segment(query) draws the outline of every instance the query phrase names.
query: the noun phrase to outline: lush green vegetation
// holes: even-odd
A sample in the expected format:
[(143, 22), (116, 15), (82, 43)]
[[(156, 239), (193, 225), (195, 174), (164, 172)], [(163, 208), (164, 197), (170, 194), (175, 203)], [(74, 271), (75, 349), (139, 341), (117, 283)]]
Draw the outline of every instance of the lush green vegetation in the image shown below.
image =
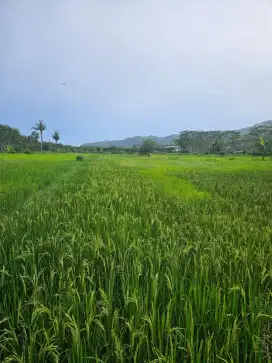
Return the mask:
[[(0, 362), (178, 362), (264, 362), (272, 359), (272, 301), (271, 236), (272, 162), (240, 157), (235, 159), (191, 156), (159, 156), (145, 157), (112, 155), (90, 156), (78, 163), (73, 156), (11, 155), (0, 158), (0, 169), (6, 176), (0, 181), (2, 214), (0, 221)], [(8, 184), (16, 189), (11, 205), (9, 198), (2, 197), (8, 193)], [(53, 176), (48, 186), (48, 176), (51, 171)]]
[(60, 139), (60, 133), (56, 129), (50, 137), (55, 141), (50, 143), (50, 139), (46, 141), (44, 139), (44, 133), (46, 130), (46, 124), (42, 121), (38, 121), (33, 128), (29, 136), (22, 135), (18, 129), (5, 125), (0, 124), (0, 152), (6, 152), (10, 154), (15, 153), (25, 153), (29, 154), (34, 153), (41, 151), (48, 152), (62, 152), (60, 153), (69, 152), (81, 152), (85, 150), (82, 148), (58, 143)]
[[(165, 151), (164, 145), (179, 145), (182, 153), (201, 153), (203, 154), (210, 153), (214, 154), (219, 153), (250, 153), (271, 155), (272, 151), (272, 121), (267, 120), (248, 128), (238, 130), (220, 131), (198, 131), (186, 130), (179, 133), (163, 137), (150, 136), (145, 138), (139, 136), (131, 137), (123, 140), (107, 141), (82, 145), (88, 149), (90, 149), (98, 146), (104, 150), (116, 153), (126, 150), (132, 152), (139, 152), (155, 150), (159, 151)], [(260, 142), (260, 137), (263, 137), (263, 143)], [(153, 146), (150, 142), (154, 142)]]
[(75, 156), (70, 154), (60, 155), (56, 155), (52, 154), (48, 155), (41, 154), (37, 155), (14, 155), (0, 154), (0, 173), (1, 177), (0, 184), (0, 216), (5, 214), (17, 208), (20, 204), (25, 202), (26, 198), (41, 190), (49, 186), (56, 181), (57, 177), (70, 170), (71, 166), (71, 159), (74, 160)]
[(272, 157), (272, 121), (265, 121), (248, 128), (238, 130), (222, 131), (182, 131), (179, 135), (175, 134), (160, 138), (155, 136), (143, 137), (138, 136), (125, 139), (107, 142), (101, 142), (90, 144), (85, 144), (80, 147), (76, 147), (59, 143), (60, 139), (60, 132), (56, 130), (52, 133), (51, 138), (56, 142), (44, 141), (44, 133), (47, 129), (46, 123), (40, 119), (34, 126), (29, 136), (25, 136), (21, 135), (18, 129), (0, 124), (0, 151), (10, 153), (23, 152), (28, 153), (41, 151), (48, 152), (66, 152), (95, 153), (99, 152), (117, 154), (131, 154), (138, 153), (142, 155), (148, 154), (152, 152), (159, 153), (170, 152), (171, 149), (166, 150), (165, 146), (174, 145), (179, 146), (180, 153), (217, 154), (245, 153)]

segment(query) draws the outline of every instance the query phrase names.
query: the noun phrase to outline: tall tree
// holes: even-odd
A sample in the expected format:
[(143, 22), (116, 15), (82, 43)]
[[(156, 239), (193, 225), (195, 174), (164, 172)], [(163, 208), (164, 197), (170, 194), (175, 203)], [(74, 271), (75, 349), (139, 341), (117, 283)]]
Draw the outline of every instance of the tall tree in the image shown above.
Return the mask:
[(180, 146), (182, 152), (187, 152), (188, 150), (189, 138), (188, 136), (189, 132), (187, 129), (186, 131), (182, 131), (179, 133), (179, 137), (176, 141), (176, 144)]
[(36, 131), (32, 131), (30, 135), (30, 137), (34, 142), (38, 142), (39, 138), (40, 137), (38, 132)]
[(29, 149), (31, 149), (32, 150), (37, 148), (40, 136), (39, 133), (40, 132), (34, 131), (33, 130), (28, 138), (28, 145)]
[(214, 140), (211, 144), (210, 148), (210, 152), (213, 153), (218, 153), (222, 151), (222, 146), (220, 142), (220, 140)]
[(39, 120), (35, 125), (33, 128), (33, 130), (37, 131), (41, 134), (40, 135), (41, 151), (43, 151), (43, 133), (46, 129), (46, 126), (44, 122), (45, 121)]
[(56, 129), (52, 135), (53, 140), (54, 138), (56, 145), (60, 139), (60, 135), (59, 131), (56, 131)]
[(13, 147), (18, 146), (21, 142), (23, 140), (23, 136), (20, 133), (18, 129), (9, 127), (8, 125), (0, 125), (0, 151), (5, 151), (7, 146), (9, 145)]
[(148, 139), (143, 140), (142, 144), (140, 146), (140, 150), (139, 150), (141, 155), (147, 155), (149, 156), (150, 154), (154, 149), (156, 145), (155, 141), (152, 141), (154, 140), (148, 138)]

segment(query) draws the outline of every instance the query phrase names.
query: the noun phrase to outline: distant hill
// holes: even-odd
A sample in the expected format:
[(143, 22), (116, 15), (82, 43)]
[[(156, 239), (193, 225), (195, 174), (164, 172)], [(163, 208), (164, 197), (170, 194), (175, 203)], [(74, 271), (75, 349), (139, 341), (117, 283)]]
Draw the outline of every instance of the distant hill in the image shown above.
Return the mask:
[[(177, 134), (173, 134), (163, 137), (158, 137), (153, 135), (147, 136), (137, 136), (126, 138), (122, 140), (115, 140), (105, 141), (90, 143), (83, 144), (82, 147), (101, 147), (105, 148), (113, 146), (126, 148), (130, 148), (136, 145), (140, 145), (144, 139), (148, 138), (153, 140), (159, 145), (167, 145), (172, 143), (180, 136)], [(235, 130), (243, 135), (248, 134), (252, 129), (261, 126), (272, 126), (272, 120), (268, 120), (248, 127)]]
[(141, 144), (143, 140), (148, 138), (151, 139), (160, 145), (164, 145), (172, 143), (175, 139), (177, 139), (179, 135), (178, 134), (175, 134), (164, 137), (159, 137), (152, 135), (144, 137), (145, 136), (137, 136), (131, 137), (121, 140), (104, 141), (92, 143), (87, 143), (81, 146), (84, 147), (102, 147), (104, 148), (114, 146), (119, 147), (130, 148), (134, 146), (135, 145), (139, 145)]

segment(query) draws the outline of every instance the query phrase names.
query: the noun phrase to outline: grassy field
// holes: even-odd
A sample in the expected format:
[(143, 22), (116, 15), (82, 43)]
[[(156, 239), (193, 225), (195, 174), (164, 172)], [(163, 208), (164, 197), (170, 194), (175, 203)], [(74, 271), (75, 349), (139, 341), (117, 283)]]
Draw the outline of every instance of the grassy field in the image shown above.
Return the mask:
[(75, 155), (0, 155), (0, 362), (189, 362), (193, 363), (214, 362), (272, 362), (272, 223), (272, 162), (241, 157), (231, 160), (227, 157), (195, 156), (156, 156), (148, 157), (109, 155), (87, 156), (83, 162), (74, 162)]
[(20, 154), (18, 155), (0, 154), (0, 216), (5, 214), (15, 209), (20, 205), (25, 202), (27, 197), (44, 188), (52, 184), (60, 174), (61, 175), (69, 170), (71, 166), (71, 160), (75, 159), (74, 154), (62, 155), (53, 155), (47, 154), (28, 155)]

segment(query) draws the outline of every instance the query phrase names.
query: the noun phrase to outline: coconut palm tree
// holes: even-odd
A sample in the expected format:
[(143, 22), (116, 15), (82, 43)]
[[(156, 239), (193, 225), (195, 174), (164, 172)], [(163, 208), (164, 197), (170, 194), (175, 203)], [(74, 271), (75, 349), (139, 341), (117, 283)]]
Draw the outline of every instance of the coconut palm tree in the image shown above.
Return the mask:
[(52, 138), (55, 140), (56, 144), (57, 144), (60, 139), (60, 135), (59, 131), (54, 131), (53, 135), (52, 133)]
[(46, 126), (44, 122), (45, 121), (39, 120), (32, 129), (36, 131), (40, 132), (40, 137), (41, 149), (41, 153), (43, 150), (43, 133), (46, 129)]

